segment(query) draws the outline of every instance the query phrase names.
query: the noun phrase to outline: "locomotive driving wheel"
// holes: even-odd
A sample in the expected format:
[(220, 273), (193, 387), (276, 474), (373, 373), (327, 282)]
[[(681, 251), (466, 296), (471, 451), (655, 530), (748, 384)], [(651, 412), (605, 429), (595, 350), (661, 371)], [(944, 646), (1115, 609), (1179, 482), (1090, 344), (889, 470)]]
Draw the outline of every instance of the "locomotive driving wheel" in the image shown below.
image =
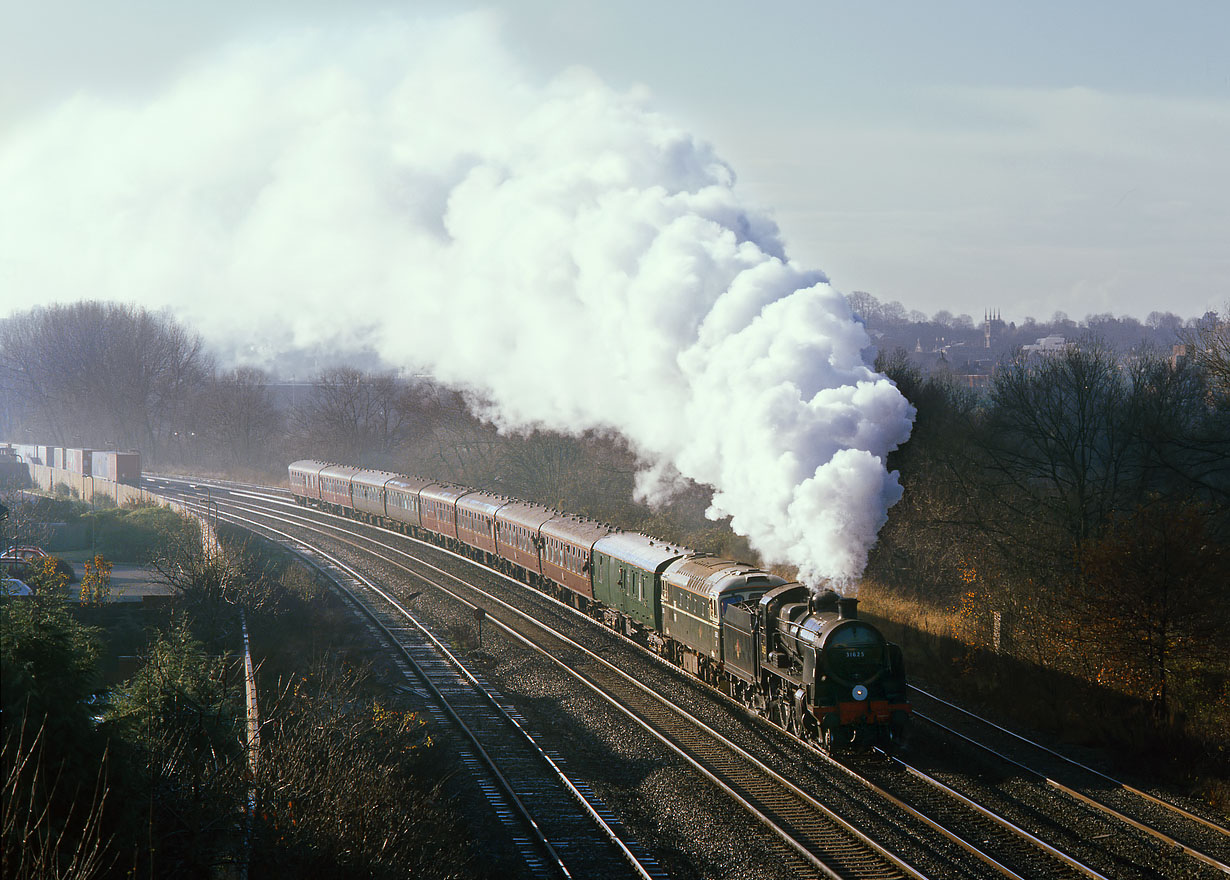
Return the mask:
[(806, 742), (817, 742), (820, 738), (820, 731), (818, 723), (814, 717), (808, 715), (803, 718), (800, 735)]
[(785, 717), (785, 727), (787, 731), (794, 735), (799, 736), (799, 727), (796, 714), (790, 706), (784, 704), (783, 706)]
[(787, 701), (779, 698), (775, 698), (768, 703), (768, 717), (773, 723), (782, 728), (788, 730), (790, 729), (791, 719), (792, 712)]

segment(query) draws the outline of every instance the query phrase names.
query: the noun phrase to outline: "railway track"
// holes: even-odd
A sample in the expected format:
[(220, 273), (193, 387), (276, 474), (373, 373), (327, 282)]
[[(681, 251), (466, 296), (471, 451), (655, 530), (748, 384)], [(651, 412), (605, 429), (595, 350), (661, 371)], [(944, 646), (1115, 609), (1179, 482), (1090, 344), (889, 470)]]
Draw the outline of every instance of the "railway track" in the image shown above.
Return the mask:
[[(880, 846), (793, 783), (584, 646), (544, 625), (496, 596), (470, 586), (467, 596), (458, 592), (463, 583), (449, 585), (419, 574), (418, 579), (449, 593), (472, 608), (483, 608), (486, 619), (584, 684), (694, 768), (701, 776), (727, 793), (776, 836), (784, 847), (780, 857), (792, 865), (791, 875), (802, 877), (859, 878), (920, 878), (924, 876)], [(220, 519), (299, 544), (304, 540), (233, 510), (226, 502), (213, 497)], [(401, 605), (390, 593), (377, 590), (387, 607), (395, 608)]]
[(1047, 841), (980, 800), (958, 790), (919, 768), (897, 757), (884, 756), (880, 762), (855, 759), (833, 759), (884, 794), (905, 804), (925, 821), (950, 834), (974, 856), (986, 862), (1004, 876), (1023, 878), (1034, 876), (1084, 878), (1091, 880), (1112, 880), (1109, 876)]
[(975, 749), (1008, 767), (1022, 772), (1054, 791), (1070, 798), (1100, 818), (1134, 830), (1225, 874), (1230, 874), (1230, 828), (1163, 798), (1128, 784), (964, 709), (916, 686), (911, 687), (928, 709), (925, 713), (916, 705), (916, 717), (952, 739)]
[[(776, 826), (774, 832), (817, 876), (921, 876), (903, 862), (890, 868), (859, 866), (858, 844), (825, 842), (821, 832), (806, 830), (800, 815), (821, 816), (828, 809), (788, 780), (765, 781), (778, 773), (765, 766), (757, 776), (747, 774), (748, 757), (738, 755), (738, 746), (714, 731), (702, 732), (703, 724), (642, 688), (602, 658), (585, 657), (585, 648), (558, 640), (547, 652), (559, 655), (554, 661), (603, 690), (605, 699), (636, 718), (636, 723), (668, 742), (668, 747), (692, 763), (709, 780), (745, 804), (745, 808), (768, 827)], [(990, 872), (932, 873), (936, 876), (1067, 876), (1096, 878), (1119, 875), (1101, 873), (997, 813), (915, 768), (881, 762), (882, 766), (870, 769), (847, 766), (842, 769), (903, 813), (957, 845)], [(460, 586), (435, 584), (470, 605), (492, 602), (506, 607), (487, 609), (494, 619), (510, 613), (521, 623), (507, 625), (510, 637), (541, 641), (545, 628), (491, 594), (479, 591), (463, 597)], [(270, 495), (268, 489), (239, 488), (238, 504), (255, 516), (262, 497), (243, 498), (244, 492), (270, 499), (304, 527), (325, 531), (329, 516), (297, 508), (286, 493)], [(376, 530), (345, 518), (332, 518), (344, 535), (335, 539), (370, 549), (374, 539), (355, 530)], [(380, 540), (381, 554), (401, 553)], [(438, 554), (446, 552), (433, 545), (425, 545)], [(796, 788), (784, 801), (781, 792)], [(825, 821), (841, 821), (835, 814)], [(532, 637), (526, 629), (538, 629)], [(441, 576), (454, 577), (437, 569)]]
[(477, 783), (526, 866), (528, 878), (622, 877), (661, 880), (667, 876), (650, 854), (634, 841), (592, 792), (581, 790), (560, 768), (559, 762), (540, 748), (516, 710), (466, 667), (407, 607), (351, 565), (319, 547), (271, 527), (221, 510), (218, 501), (196, 505), (198, 512), (253, 529), (289, 546), (300, 558), (330, 580), (375, 638), (395, 652), (394, 663), (438, 725), (455, 729), (461, 736), (460, 759)]

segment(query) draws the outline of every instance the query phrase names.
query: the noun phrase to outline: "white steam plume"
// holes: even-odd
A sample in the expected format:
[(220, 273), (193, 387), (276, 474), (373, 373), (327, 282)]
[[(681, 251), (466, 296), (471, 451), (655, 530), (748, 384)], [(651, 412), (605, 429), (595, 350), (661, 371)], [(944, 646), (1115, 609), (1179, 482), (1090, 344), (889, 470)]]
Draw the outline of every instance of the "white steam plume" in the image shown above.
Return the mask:
[(387, 359), (476, 391), (494, 403), (489, 416), (505, 429), (618, 429), (647, 463), (638, 488), (651, 501), (664, 499), (681, 476), (715, 487), (711, 516), (727, 515), (769, 562), (794, 563), (806, 581), (855, 578), (900, 488), (884, 457), (908, 437), (914, 411), (892, 384), (863, 364), (868, 337), (824, 276), (786, 260), (773, 222), (739, 203), (730, 169), (706, 146), (644, 107), (644, 96), (615, 93), (584, 71), (568, 71), (546, 86), (535, 85), (501, 51), (488, 18), (470, 17), (444, 23), (337, 35), (307, 34), (274, 43), (234, 48), (139, 105), (79, 97), (42, 119), (12, 127), (0, 144), (0, 289), (6, 311), (48, 301), (98, 297), (167, 307), (210, 337), (250, 342), (267, 351), (282, 346), (371, 346)]

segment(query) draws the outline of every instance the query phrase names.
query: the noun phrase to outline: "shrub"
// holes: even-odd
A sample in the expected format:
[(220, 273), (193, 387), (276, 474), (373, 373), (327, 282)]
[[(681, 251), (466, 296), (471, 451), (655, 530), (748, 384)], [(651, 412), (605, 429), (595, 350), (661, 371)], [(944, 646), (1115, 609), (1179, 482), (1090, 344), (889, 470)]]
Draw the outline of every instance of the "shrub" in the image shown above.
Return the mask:
[(129, 509), (112, 508), (93, 512), (95, 529), (94, 542), (95, 551), (113, 562), (130, 563), (145, 563), (164, 555), (174, 546), (195, 540), (194, 525), (169, 508), (154, 506), (146, 506)]
[(23, 565), (12, 568), (9, 575), (24, 581), (37, 592), (53, 594), (62, 593), (65, 587), (76, 580), (76, 572), (71, 564), (57, 557), (48, 555)]

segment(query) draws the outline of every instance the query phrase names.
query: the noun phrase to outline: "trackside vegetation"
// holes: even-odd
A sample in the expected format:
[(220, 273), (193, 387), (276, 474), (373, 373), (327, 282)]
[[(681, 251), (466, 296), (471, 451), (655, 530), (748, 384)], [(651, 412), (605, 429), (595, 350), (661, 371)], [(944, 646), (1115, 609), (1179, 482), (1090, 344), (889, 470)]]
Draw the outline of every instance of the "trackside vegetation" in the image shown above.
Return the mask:
[[(116, 511), (110, 547), (134, 547), (139, 537), (155, 534), (168, 538), (155, 562), (175, 591), (165, 606), (86, 604), (65, 601), (66, 590), (0, 600), (0, 665), (2, 669), (2, 869), (5, 878), (175, 876), (404, 877), (495, 876), (501, 866), (477, 863), (464, 842), (476, 835), (458, 826), (448, 787), (453, 760), (417, 709), (387, 697), (386, 671), (373, 663), (366, 634), (311, 572), (286, 554), (224, 534), (225, 556), (203, 556), (193, 522)], [(254, 776), (245, 746), (245, 703), (239, 610), (245, 613), (258, 672), (261, 737)]]
[(1049, 356), (1022, 357), (1000, 366), (986, 395), (976, 395), (944, 375), (923, 378), (901, 351), (878, 362), (919, 408), (914, 436), (893, 458), (906, 490), (875, 547), (861, 592), (864, 607), (895, 631), (911, 663), (912, 675), (1010, 720), (1082, 744), (1110, 747), (1124, 772), (1167, 775), (1225, 809), (1230, 803), (1230, 653), (1224, 649), (1230, 613), (1230, 388), (1197, 364), (1144, 351), (1125, 358), (1088, 339)]

